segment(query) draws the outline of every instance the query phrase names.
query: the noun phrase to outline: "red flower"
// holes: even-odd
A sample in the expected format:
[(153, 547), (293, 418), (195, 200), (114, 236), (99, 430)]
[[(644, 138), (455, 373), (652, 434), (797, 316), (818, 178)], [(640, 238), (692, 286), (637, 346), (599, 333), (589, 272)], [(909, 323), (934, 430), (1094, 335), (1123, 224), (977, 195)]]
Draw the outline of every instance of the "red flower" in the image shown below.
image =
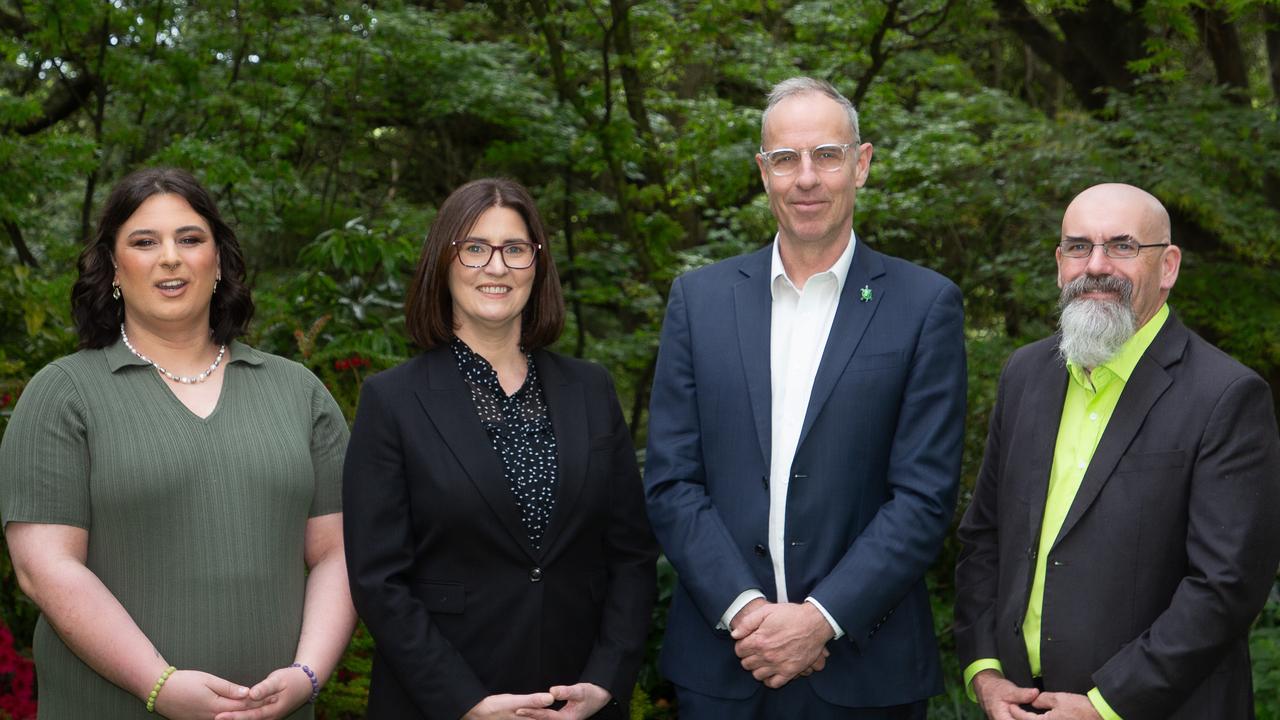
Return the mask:
[(5, 393), (2, 395), (0, 395), (0, 408), (7, 407), (12, 401), (12, 397), (10, 393)]
[(361, 367), (366, 367), (370, 366), (370, 361), (358, 355), (353, 355), (348, 358), (334, 361), (334, 369), (339, 372), (357, 369)]
[(14, 647), (12, 634), (6, 625), (0, 622), (0, 712), (15, 720), (29, 720), (36, 717), (36, 703), (34, 699), (35, 679), (33, 664), (30, 660), (17, 652)]

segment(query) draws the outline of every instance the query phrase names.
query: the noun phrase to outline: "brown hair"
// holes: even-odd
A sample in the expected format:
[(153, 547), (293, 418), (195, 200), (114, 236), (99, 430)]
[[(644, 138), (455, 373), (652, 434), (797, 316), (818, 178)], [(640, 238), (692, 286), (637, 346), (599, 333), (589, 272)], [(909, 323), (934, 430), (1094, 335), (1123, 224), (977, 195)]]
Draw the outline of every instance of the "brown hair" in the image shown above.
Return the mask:
[(411, 338), (423, 349), (431, 349), (451, 342), (456, 333), (449, 283), (450, 264), (456, 261), (457, 250), (451, 243), (466, 237), (482, 214), (491, 207), (505, 207), (516, 211), (525, 222), (531, 241), (539, 245), (531, 294), (522, 314), (521, 343), (526, 351), (551, 345), (559, 337), (564, 325), (565, 306), (557, 271), (549, 250), (546, 230), (531, 195), (521, 184), (507, 178), (483, 178), (466, 183), (451, 193), (441, 206), (429, 231), (406, 298), (405, 308), (406, 328)]
[(244, 333), (254, 312), (252, 297), (245, 280), (245, 264), (239, 243), (233, 230), (221, 217), (212, 197), (196, 178), (187, 171), (174, 168), (148, 168), (129, 173), (113, 187), (101, 212), (95, 235), (90, 239), (78, 258), (78, 276), (71, 291), (71, 309), (81, 348), (90, 349), (111, 346), (120, 336), (120, 326), (124, 320), (124, 303), (112, 298), (112, 284), (114, 276), (113, 251), (117, 233), (143, 202), (156, 194), (173, 194), (182, 197), (209, 225), (218, 250), (221, 278), (211, 302), (209, 319), (213, 340), (223, 345)]

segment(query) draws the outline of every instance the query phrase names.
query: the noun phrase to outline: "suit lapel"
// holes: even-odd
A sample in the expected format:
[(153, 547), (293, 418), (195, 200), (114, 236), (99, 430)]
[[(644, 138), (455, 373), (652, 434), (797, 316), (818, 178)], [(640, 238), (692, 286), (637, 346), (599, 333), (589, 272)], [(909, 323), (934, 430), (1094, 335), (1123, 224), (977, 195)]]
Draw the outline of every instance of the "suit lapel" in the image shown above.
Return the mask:
[[(812, 387), (804, 420), (796, 447), (803, 447), (807, 435), (834, 389), (850, 359), (861, 340), (870, 321), (887, 292), (885, 283), (879, 280), (885, 273), (882, 256), (860, 241), (854, 250), (849, 270), (838, 302), (835, 316)], [(861, 301), (861, 290), (865, 287), (871, 291), (869, 300)]]
[(734, 305), (741, 356), (746, 378), (747, 393), (749, 397), (764, 465), (767, 469), (771, 461), (771, 417), (770, 334), (772, 298), (769, 285), (770, 281), (771, 245), (745, 258), (739, 270), (745, 277), (734, 286)]
[(1120, 459), (1131, 444), (1157, 400), (1166, 392), (1173, 381), (1165, 368), (1180, 359), (1187, 340), (1185, 328), (1171, 314), (1165, 325), (1139, 361), (1124, 388), (1115, 409), (1099, 442), (1055, 542), (1066, 536), (1092, 504), (1110, 478)]
[(1010, 463), (1016, 468), (1026, 468), (1027, 486), (1029, 541), (1031, 547), (1038, 547), (1058, 431), (1069, 378), (1065, 365), (1056, 352), (1057, 342), (1045, 347), (1046, 358), (1033, 366), (1047, 368), (1042, 378), (1034, 377), (1027, 379), (1027, 390), (1023, 397), (1023, 410), (1018, 413), (1018, 418), (1029, 418), (1030, 425), (1025, 436), (1025, 442), (1011, 454), (1017, 457)]
[(536, 557), (525, 530), (513, 495), (506, 482), (502, 465), (477, 415), (470, 391), (459, 371), (451, 348), (443, 345), (424, 354), (426, 377), (415, 392), (422, 407), (452, 453), (502, 524), (521, 548), (532, 558)]
[(588, 429), (585, 424), (586, 404), (582, 383), (576, 380), (566, 377), (552, 357), (545, 351), (534, 352), (534, 360), (548, 406), (556, 439), (558, 470), (558, 483), (552, 515), (541, 542), (541, 554), (545, 555), (563, 531), (573, 514), (573, 506), (582, 489), (585, 478), (589, 448)]

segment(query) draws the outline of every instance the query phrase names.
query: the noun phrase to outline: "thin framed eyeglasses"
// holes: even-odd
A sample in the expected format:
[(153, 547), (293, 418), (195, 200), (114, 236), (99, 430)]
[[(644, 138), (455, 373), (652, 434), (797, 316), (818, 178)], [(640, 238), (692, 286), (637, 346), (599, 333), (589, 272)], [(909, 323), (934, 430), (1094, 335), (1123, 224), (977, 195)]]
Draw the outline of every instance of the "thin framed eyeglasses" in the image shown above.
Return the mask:
[(484, 241), (467, 239), (469, 240), (456, 240), (451, 243), (457, 250), (457, 256), (460, 263), (469, 268), (481, 268), (488, 265), (495, 251), (500, 251), (499, 256), (508, 269), (527, 269), (533, 265), (541, 245), (529, 242), (512, 242), (501, 245), (492, 245)]
[(785, 176), (793, 174), (801, 168), (803, 155), (808, 155), (814, 166), (825, 172), (838, 172), (843, 166), (849, 149), (856, 146), (853, 142), (843, 144), (823, 144), (810, 149), (779, 148), (767, 152), (761, 146), (760, 154), (771, 173), (777, 176)]
[(1064, 257), (1078, 259), (1090, 257), (1095, 247), (1102, 247), (1105, 255), (1113, 259), (1131, 259), (1138, 256), (1142, 248), (1166, 246), (1170, 243), (1153, 243), (1143, 244), (1130, 239), (1115, 239), (1102, 243), (1094, 243), (1082, 240), (1070, 239), (1061, 242), (1059, 246), (1061, 252)]

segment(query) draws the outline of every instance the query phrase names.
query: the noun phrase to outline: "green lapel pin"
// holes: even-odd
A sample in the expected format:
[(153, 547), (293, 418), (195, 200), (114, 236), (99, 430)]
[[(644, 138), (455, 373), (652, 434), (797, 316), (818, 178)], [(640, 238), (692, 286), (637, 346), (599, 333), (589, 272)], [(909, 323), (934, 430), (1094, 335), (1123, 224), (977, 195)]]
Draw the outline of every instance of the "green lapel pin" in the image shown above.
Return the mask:
[(864, 286), (860, 291), (860, 298), (861, 302), (867, 302), (871, 301), (873, 296), (872, 291), (868, 286), (864, 285)]

